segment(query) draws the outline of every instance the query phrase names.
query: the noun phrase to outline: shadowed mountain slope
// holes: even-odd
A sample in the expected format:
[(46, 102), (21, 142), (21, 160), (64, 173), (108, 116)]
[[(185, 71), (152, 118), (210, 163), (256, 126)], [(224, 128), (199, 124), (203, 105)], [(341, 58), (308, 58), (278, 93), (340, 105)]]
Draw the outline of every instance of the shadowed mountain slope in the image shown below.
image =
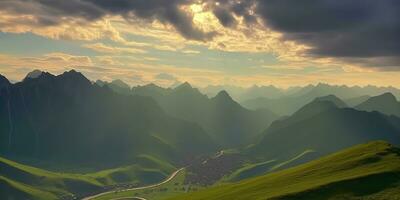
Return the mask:
[(264, 109), (253, 111), (244, 108), (232, 99), (226, 91), (221, 91), (214, 98), (209, 98), (197, 89), (192, 87), (189, 83), (184, 83), (173, 89), (163, 89), (154, 85), (149, 85), (141, 87), (137, 87), (133, 89), (133, 94), (137, 95), (153, 97), (167, 113), (178, 118), (187, 120), (201, 125), (213, 138), (216, 142), (224, 147), (234, 147), (243, 146), (252, 143), (267, 126), (278, 117), (271, 112)]
[(355, 108), (359, 110), (370, 111), (376, 111), (389, 115), (395, 115), (400, 118), (400, 102), (398, 102), (396, 98), (393, 94), (389, 93), (386, 93), (381, 95), (369, 98), (369, 99), (357, 106)]
[(319, 157), (354, 145), (376, 140), (384, 140), (396, 144), (400, 144), (400, 119), (395, 117), (390, 117), (377, 112), (369, 112), (359, 111), (349, 108), (339, 108), (333, 103), (329, 101), (314, 101), (302, 108), (290, 117), (282, 120), (275, 121), (264, 133), (264, 138), (256, 145), (248, 149), (248, 155), (258, 157), (267, 160), (272, 159), (283, 160), (287, 160), (305, 151), (309, 150), (316, 151), (313, 154), (300, 162), (305, 162)]
[(111, 163), (115, 165), (135, 162), (137, 155), (147, 154), (172, 163), (180, 163), (200, 154), (214, 152), (216, 147), (209, 136), (196, 124), (168, 116), (158, 105), (154, 100), (148, 97), (119, 95), (106, 87), (100, 87), (93, 84), (81, 74), (75, 71), (70, 71), (57, 76), (44, 72), (38, 77), (34, 79), (27, 79), (22, 82), (9, 86), (8, 92), (0, 91), (0, 138), (0, 153), (4, 155), (26, 157), (43, 160), (88, 163), (92, 163), (99, 166)]

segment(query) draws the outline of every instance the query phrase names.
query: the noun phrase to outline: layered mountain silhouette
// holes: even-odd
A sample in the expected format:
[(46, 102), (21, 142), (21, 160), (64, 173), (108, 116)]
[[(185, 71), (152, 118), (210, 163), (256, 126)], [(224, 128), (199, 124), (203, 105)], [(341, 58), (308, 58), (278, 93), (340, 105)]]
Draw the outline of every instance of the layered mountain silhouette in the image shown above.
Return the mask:
[(112, 82), (108, 82), (100, 80), (97, 80), (95, 83), (100, 86), (102, 87), (106, 86), (110, 88), (112, 90), (118, 93), (123, 94), (129, 94), (131, 89), (130, 86), (121, 80), (117, 79), (118, 80), (113, 80)]
[(304, 106), (290, 117), (276, 121), (265, 131), (263, 139), (256, 145), (249, 149), (249, 155), (257, 155), (257, 157), (268, 160), (269, 159), (287, 160), (306, 151), (315, 151), (304, 159), (299, 163), (308, 161), (319, 157), (354, 145), (376, 140), (384, 140), (396, 144), (400, 144), (400, 119), (393, 116), (389, 116), (376, 112), (368, 112), (360, 111), (350, 108), (340, 108), (331, 101), (326, 101), (319, 98)]
[(290, 89), (285, 92), (283, 96), (274, 98), (272, 92), (270, 96), (260, 95), (258, 97), (241, 101), (241, 104), (247, 108), (252, 109), (264, 108), (268, 109), (277, 114), (282, 115), (291, 115), (303, 106), (316, 98), (330, 95), (334, 95), (341, 99), (350, 100), (348, 105), (353, 106), (357, 105), (364, 100), (365, 100), (365, 96), (371, 96), (381, 94), (385, 92), (391, 92), (396, 95), (400, 95), (400, 91), (398, 89), (390, 87), (378, 87), (372, 86), (360, 87), (356, 86), (352, 87), (344, 86), (334, 86), (326, 84), (319, 84), (317, 85), (310, 85), (303, 87)]
[(184, 83), (173, 89), (164, 89), (154, 85), (150, 85), (133, 88), (132, 92), (136, 95), (150, 96), (154, 98), (168, 114), (181, 119), (185, 119), (189, 121), (194, 122), (202, 126), (213, 138), (216, 142), (224, 147), (236, 147), (246, 145), (252, 143), (257, 136), (266, 128), (267, 128), (272, 121), (276, 119), (276, 115), (265, 109), (261, 109), (256, 111), (252, 111), (244, 108), (232, 99), (226, 91), (219, 92), (215, 97), (209, 98), (197, 89), (192, 87), (189, 83)]
[(39, 77), (43, 72), (39, 70), (33, 70), (33, 71), (28, 73), (25, 78), (24, 80), (30, 79), (34, 79)]
[(134, 162), (137, 156), (145, 154), (174, 163), (182, 162), (200, 154), (214, 152), (217, 148), (207, 133), (199, 126), (194, 123), (172, 117), (166, 114), (154, 100), (148, 97), (123, 95), (115, 93), (107, 87), (101, 87), (92, 83), (80, 73), (72, 70), (57, 76), (44, 72), (34, 78), (27, 78), (23, 81), (15, 84), (10, 84), (4, 77), (0, 77), (0, 153), (9, 156), (27, 157), (44, 160), (58, 160), (78, 163), (111, 163), (115, 165)]
[(395, 115), (399, 117), (400, 117), (400, 102), (398, 102), (396, 98), (393, 94), (389, 93), (384, 93), (384, 94), (377, 96), (369, 98), (369, 99), (355, 107), (355, 108), (359, 110), (370, 111), (376, 111), (389, 115)]
[(364, 95), (360, 96), (351, 98), (345, 99), (344, 100), (349, 107), (354, 107), (366, 101), (370, 98), (372, 97), (368, 95)]
[(336, 107), (340, 108), (344, 108), (347, 107), (347, 104), (339, 98), (334, 95), (327, 95), (329, 96), (324, 96), (315, 98), (314, 102), (315, 101), (319, 101), (321, 102), (325, 101), (333, 103)]
[(258, 109), (254, 111), (246, 109), (232, 99), (230, 95), (224, 90), (219, 92), (218, 94), (211, 98), (203, 94), (196, 88), (192, 87), (189, 83), (185, 82), (174, 88), (163, 88), (153, 84), (133, 87), (129, 92), (111, 83), (101, 84), (106, 86), (118, 93), (151, 97), (156, 100), (159, 105), (169, 114), (177, 118), (184, 119), (199, 124), (210, 134), (217, 144), (227, 148), (243, 146), (247, 145), (255, 141), (255, 140), (263, 130), (269, 126), (271, 122), (277, 118), (277, 115), (266, 109)]

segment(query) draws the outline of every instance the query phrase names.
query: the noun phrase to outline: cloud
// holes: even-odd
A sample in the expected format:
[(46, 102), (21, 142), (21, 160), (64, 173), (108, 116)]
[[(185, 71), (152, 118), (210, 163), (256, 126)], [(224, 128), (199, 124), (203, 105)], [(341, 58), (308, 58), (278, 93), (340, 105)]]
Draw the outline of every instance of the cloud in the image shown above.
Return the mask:
[[(100, 43), (89, 44), (85, 47), (108, 54), (117, 54), (139, 52), (143, 49), (153, 49), (186, 53), (196, 53), (185, 51), (188, 46), (201, 46), (209, 49), (232, 52), (267, 53), (273, 54), (279, 61), (321, 66), (332, 65), (349, 68), (363, 67), (367, 69), (374, 69), (391, 71), (400, 69), (400, 38), (400, 2), (396, 0), (355, 0), (347, 1), (325, 0), (170, 0), (75, 0), (66, 1), (45, 0), (15, 0), (11, 1), (0, 1), (0, 31), (13, 32), (29, 32), (57, 39), (99, 40), (107, 37), (122, 46), (110, 46)], [(129, 41), (131, 35), (150, 39), (148, 40)]]
[(155, 79), (161, 80), (176, 81), (177, 79), (176, 77), (170, 74), (166, 73), (159, 73), (161, 74), (157, 74), (155, 77)]
[(0, 73), (4, 73), (12, 79), (15, 80), (21, 80), (25, 77), (27, 73), (32, 71), (36, 69), (43, 71), (47, 71), (58, 74), (69, 70), (73, 68), (83, 69), (88, 68), (92, 70), (98, 71), (93, 62), (91, 58), (86, 56), (73, 55), (57, 52), (51, 53), (40, 56), (35, 57), (19, 56), (10, 55), (6, 54), (0, 54)]
[(71, 0), (67, 1), (47, 0), (33, 0), (29, 1), (21, 0), (15, 0), (11, 1), (0, 1), (0, 11), (11, 16), (19, 16), (31, 19), (25, 22), (18, 17), (19, 24), (23, 24), (33, 26), (45, 27), (54, 26), (67, 23), (72, 20), (82, 24), (100, 20), (106, 16), (121, 16), (127, 21), (138, 18), (148, 21), (152, 21), (156, 20), (163, 23), (172, 25), (183, 37), (193, 40), (206, 41), (215, 36), (215, 32), (205, 32), (199, 28), (194, 26), (192, 20), (192, 16), (180, 7), (192, 4), (192, 0), (171, 0), (167, 1), (163, 0), (116, 0), (112, 1), (108, 0)]
[(140, 75), (136, 74), (132, 76), (132, 80), (135, 81), (142, 81), (143, 79), (144, 78)]
[(8, 55), (4, 55), (0, 56), (0, 65), (7, 66), (16, 66), (18, 67), (23, 66), (40, 69), (55, 69), (62, 70), (70, 66), (93, 66), (93, 63), (90, 57), (85, 56), (73, 55), (63, 53), (55, 52), (56, 53), (51, 53), (38, 57), (19, 57)]
[(233, 16), (231, 12), (229, 12), (229, 10), (225, 8), (220, 7), (216, 7), (213, 12), (214, 14), (218, 19), (221, 24), (226, 27), (232, 27), (236, 25), (236, 20)]
[(140, 49), (128, 47), (115, 47), (106, 45), (102, 43), (94, 43), (92, 44), (84, 44), (83, 47), (90, 49), (97, 52), (111, 54), (119, 54), (126, 53), (133, 54), (144, 53), (147, 51)]
[[(391, 70), (400, 68), (399, 55), (400, 57), (400, 29), (400, 1), (394, 0), (357, 0), (347, 1), (325, 0), (307, 0), (303, 1), (293, 0), (207, 0), (207, 9), (211, 11), (222, 25), (228, 28), (237, 29), (236, 25), (241, 20), (251, 29), (242, 29), (241, 32), (250, 38), (257, 30), (260, 23), (264, 26), (263, 30), (267, 33), (271, 31), (282, 34), (279, 39), (283, 42), (279, 44), (275, 41), (269, 42), (272, 36), (266, 33), (264, 38), (258, 38), (259, 43), (264, 43), (272, 48), (272, 50), (260, 47), (260, 51), (277, 53), (279, 58), (300, 59), (306, 59), (311, 62), (316, 59), (325, 58), (334, 58), (333, 62), (357, 65), (368, 68), (381, 68), (381, 70)], [(214, 46), (219, 49), (235, 49), (226, 41)], [(282, 51), (289, 42), (295, 42), (290, 45), (298, 49), (288, 54)], [(254, 44), (247, 44), (248, 47), (254, 47)]]
[(311, 48), (306, 52), (312, 56), (323, 57), (352, 58), (360, 58), (387, 57), (400, 56), (400, 1), (394, 0), (358, 0), (346, 1), (326, 0), (322, 1), (318, 0), (308, 0), (304, 1), (290, 0), (259, 0), (257, 3), (256, 13), (262, 18), (266, 26), (270, 27), (277, 31), (284, 33), (284, 38), (304, 44)]
[(182, 50), (181, 52), (185, 54), (199, 54), (202, 52), (195, 50)]

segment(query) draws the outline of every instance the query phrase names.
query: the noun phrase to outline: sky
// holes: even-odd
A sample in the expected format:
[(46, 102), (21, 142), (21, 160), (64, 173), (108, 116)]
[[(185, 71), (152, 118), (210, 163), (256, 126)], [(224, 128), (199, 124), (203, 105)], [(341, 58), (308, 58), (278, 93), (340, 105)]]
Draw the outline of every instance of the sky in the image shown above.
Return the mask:
[(24, 78), (27, 73), (35, 69), (58, 74), (74, 68), (93, 80), (101, 79), (107, 81), (118, 79), (132, 85), (139, 85), (151, 83), (167, 86), (187, 81), (201, 87), (208, 85), (233, 85), (245, 87), (256, 85), (275, 85), (281, 87), (315, 84), (320, 82), (339, 85), (371, 85), (400, 87), (400, 0), (351, 0), (345, 1), (327, 0), (132, 0), (0, 0), (0, 73), (13, 81), (18, 81)]

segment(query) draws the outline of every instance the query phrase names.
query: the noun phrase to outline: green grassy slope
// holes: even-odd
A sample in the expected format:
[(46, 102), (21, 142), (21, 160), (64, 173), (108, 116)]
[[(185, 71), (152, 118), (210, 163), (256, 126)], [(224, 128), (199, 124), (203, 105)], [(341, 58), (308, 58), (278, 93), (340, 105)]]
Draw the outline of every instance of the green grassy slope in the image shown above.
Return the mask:
[(217, 186), (197, 192), (171, 198), (171, 200), (195, 200), (199, 199), (216, 200), (234, 200), (281, 199), (320, 199), (367, 198), (378, 199), (385, 196), (391, 195), (392, 198), (400, 198), (400, 156), (400, 150), (384, 142), (373, 142), (356, 146), (348, 149), (296, 167), (236, 183)]
[(124, 198), (128, 199), (132, 197), (139, 197), (151, 200), (161, 200), (170, 197), (185, 193), (189, 189), (199, 188), (197, 186), (185, 185), (184, 181), (186, 176), (186, 171), (182, 170), (170, 181), (161, 185), (149, 188), (126, 191), (117, 191), (97, 197), (95, 200), (100, 200), (119, 199)]
[(0, 199), (57, 199), (57, 196), (49, 192), (42, 191), (25, 184), (20, 183), (9, 179), (2, 176), (0, 176)]
[(171, 173), (176, 170), (174, 167), (155, 158), (147, 155), (142, 155), (139, 160), (139, 164), (106, 170), (100, 171), (95, 173), (83, 174), (58, 173), (40, 169), (15, 162), (4, 158), (0, 158), (0, 191), (7, 191), (3, 194), (0, 194), (0, 199), (20, 198), (37, 199), (57, 199), (63, 196), (78, 195), (84, 195), (95, 192), (100, 192), (105, 187), (110, 186), (114, 186), (118, 184), (125, 184), (142, 185), (156, 183), (166, 178)]
[(221, 181), (226, 182), (235, 182), (246, 179), (254, 177), (259, 176), (268, 172), (271, 172), (280, 170), (288, 168), (299, 164), (295, 161), (297, 161), (302, 159), (314, 153), (314, 151), (312, 150), (307, 150), (303, 152), (288, 160), (283, 161), (277, 160), (269, 160), (264, 162), (256, 163), (248, 163), (236, 170), (231, 174), (228, 176), (224, 177)]
[(312, 155), (303, 158), (299, 160), (305, 163), (312, 160), (356, 145), (379, 140), (383, 140), (399, 146), (400, 138), (400, 118), (387, 116), (377, 112), (369, 112), (359, 111), (349, 108), (338, 108), (332, 103), (327, 101), (315, 102), (308, 104), (291, 116), (285, 119), (276, 121), (264, 132), (264, 136), (259, 143), (249, 148), (246, 155), (255, 157), (261, 161), (271, 160), (274, 159), (283, 161), (291, 158), (308, 149), (316, 151)]

